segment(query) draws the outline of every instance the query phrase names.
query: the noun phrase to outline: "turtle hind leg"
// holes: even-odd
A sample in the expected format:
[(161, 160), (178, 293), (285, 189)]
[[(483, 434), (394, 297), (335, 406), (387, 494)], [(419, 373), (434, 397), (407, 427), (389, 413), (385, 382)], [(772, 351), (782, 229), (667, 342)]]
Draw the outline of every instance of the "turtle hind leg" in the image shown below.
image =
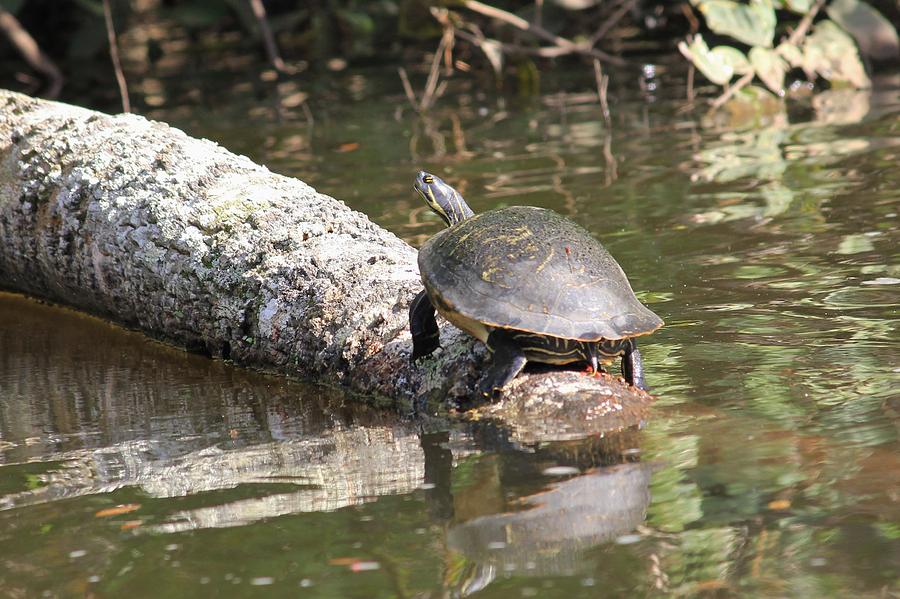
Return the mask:
[(634, 339), (630, 339), (628, 344), (622, 356), (622, 374), (628, 383), (637, 388), (646, 391), (648, 391), (644, 378), (642, 359), (636, 343)]
[(409, 312), (410, 331), (412, 335), (413, 349), (410, 360), (414, 362), (419, 358), (429, 355), (439, 347), (439, 331), (435, 316), (435, 309), (424, 289), (413, 300), (410, 305)]
[(498, 397), (504, 386), (517, 376), (524, 367), (527, 361), (522, 349), (509, 333), (500, 329), (491, 330), (486, 343), (488, 347), (493, 353), (491, 365), (478, 384), (478, 391), (481, 396), (493, 399)]

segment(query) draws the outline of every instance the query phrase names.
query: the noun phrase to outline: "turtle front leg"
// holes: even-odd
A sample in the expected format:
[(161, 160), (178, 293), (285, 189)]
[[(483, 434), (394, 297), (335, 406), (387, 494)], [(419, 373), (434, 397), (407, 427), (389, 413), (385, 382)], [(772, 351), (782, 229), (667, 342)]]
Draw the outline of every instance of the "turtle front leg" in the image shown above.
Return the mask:
[(419, 358), (429, 355), (439, 347), (439, 331), (435, 316), (435, 309), (424, 289), (411, 302), (409, 310), (409, 318), (413, 344), (413, 350), (410, 358), (413, 363)]
[(505, 330), (496, 329), (490, 332), (486, 342), (488, 349), (492, 351), (492, 363), (478, 385), (478, 391), (482, 396), (494, 399), (498, 397), (504, 386), (517, 376), (524, 367), (527, 361), (524, 353), (521, 348)]
[(628, 383), (637, 388), (646, 391), (647, 389), (644, 378), (642, 359), (636, 343), (634, 339), (630, 339), (628, 344), (622, 357), (622, 374)]

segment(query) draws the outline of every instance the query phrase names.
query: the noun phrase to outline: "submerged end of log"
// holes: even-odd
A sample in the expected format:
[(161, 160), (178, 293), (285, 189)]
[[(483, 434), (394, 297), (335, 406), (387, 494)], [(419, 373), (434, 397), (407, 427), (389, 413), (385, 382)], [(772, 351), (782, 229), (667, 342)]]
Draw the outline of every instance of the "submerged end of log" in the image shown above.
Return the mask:
[[(409, 362), (411, 346), (407, 317), (408, 304), (421, 288), (414, 249), (361, 214), (296, 179), (278, 175), (207, 140), (194, 139), (179, 130), (135, 115), (109, 115), (0, 90), (0, 288), (26, 293), (100, 315), (174, 344), (252, 367), (340, 385), (370, 396), (381, 396), (397, 406), (428, 406), (429, 412), (454, 402), (463, 403), (473, 392), (486, 352), (482, 346), (444, 322), (441, 350), (414, 365)], [(555, 421), (608, 422), (613, 429), (640, 422), (649, 397), (614, 379), (555, 373), (525, 373), (510, 385), (503, 401), (472, 412), (479, 417)]]

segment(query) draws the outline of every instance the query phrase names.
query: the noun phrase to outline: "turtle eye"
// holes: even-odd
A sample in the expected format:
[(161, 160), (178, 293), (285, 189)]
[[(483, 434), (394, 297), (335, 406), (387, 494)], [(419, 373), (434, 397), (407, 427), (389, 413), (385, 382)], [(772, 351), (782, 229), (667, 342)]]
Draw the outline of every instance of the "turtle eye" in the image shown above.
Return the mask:
[(423, 183), (428, 184), (430, 184), (429, 185), (434, 183), (434, 178), (430, 175), (426, 174), (423, 178)]

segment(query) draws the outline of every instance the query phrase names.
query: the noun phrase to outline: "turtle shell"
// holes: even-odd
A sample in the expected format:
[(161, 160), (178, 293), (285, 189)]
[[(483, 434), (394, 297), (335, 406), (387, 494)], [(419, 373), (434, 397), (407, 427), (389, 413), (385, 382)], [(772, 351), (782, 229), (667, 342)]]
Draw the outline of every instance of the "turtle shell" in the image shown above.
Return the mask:
[(579, 225), (550, 210), (535, 207), (517, 206), (478, 214), (438, 233), (424, 244), (419, 252), (418, 263), (423, 282), (436, 307), (444, 314), (458, 314), (489, 326), (514, 329), (579, 341), (625, 338), (648, 334), (662, 326), (663, 320), (639, 302), (620, 266), (601, 244)]

